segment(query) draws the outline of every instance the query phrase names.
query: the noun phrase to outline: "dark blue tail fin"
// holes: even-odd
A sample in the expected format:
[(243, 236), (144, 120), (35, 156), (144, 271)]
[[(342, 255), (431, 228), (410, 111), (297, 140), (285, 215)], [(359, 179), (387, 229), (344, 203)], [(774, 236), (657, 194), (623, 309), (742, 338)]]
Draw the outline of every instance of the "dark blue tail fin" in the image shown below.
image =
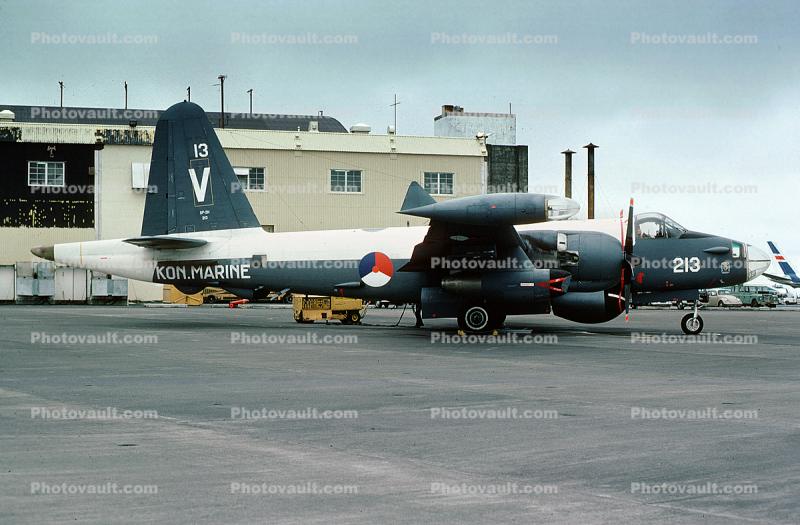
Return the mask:
[(182, 102), (172, 106), (163, 113), (156, 126), (148, 184), (151, 188), (146, 198), (142, 235), (148, 236), (190, 232), (258, 227), (260, 225), (204, 111), (200, 106), (190, 102)]

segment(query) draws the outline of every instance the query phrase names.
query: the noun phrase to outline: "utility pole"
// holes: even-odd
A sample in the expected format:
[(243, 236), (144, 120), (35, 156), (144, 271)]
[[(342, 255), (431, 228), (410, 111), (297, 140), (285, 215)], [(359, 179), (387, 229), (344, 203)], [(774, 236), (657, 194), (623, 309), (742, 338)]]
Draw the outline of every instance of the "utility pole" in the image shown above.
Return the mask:
[(397, 96), (395, 93), (394, 98), (394, 103), (389, 105), (394, 108), (394, 125), (395, 133), (397, 133), (397, 106), (401, 103), (397, 101)]
[(60, 108), (63, 108), (63, 95), (64, 83), (63, 81), (59, 81), (58, 83), (60, 88)]
[(220, 128), (225, 128), (225, 121), (224, 98), (224, 82), (227, 76), (222, 74), (218, 76), (220, 88), (220, 94), (221, 98), (220, 99), (221, 103), (220, 122)]
[(568, 149), (562, 152), (565, 157), (565, 198), (572, 198), (572, 157), (575, 153), (574, 151)]
[(251, 118), (253, 114), (253, 90), (252, 88), (246, 91), (249, 95), (249, 114)]
[(187, 101), (190, 102), (191, 102), (191, 87), (189, 86), (187, 86)]
[(588, 219), (595, 219), (595, 177), (594, 154), (594, 150), (599, 147), (591, 143), (584, 146), (588, 151), (587, 186), (588, 202), (587, 211)]
[(124, 90), (125, 94), (124, 109), (127, 110), (128, 108), (128, 86), (127, 81), (124, 81)]

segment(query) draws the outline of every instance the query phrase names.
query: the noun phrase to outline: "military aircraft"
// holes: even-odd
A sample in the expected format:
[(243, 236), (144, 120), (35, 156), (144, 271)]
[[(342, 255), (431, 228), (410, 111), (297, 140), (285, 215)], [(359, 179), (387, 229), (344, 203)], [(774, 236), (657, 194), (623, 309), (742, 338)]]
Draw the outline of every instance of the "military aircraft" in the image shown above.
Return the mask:
[[(410, 185), (399, 213), (430, 219), (429, 226), (274, 233), (263, 231), (202, 108), (184, 101), (169, 108), (157, 122), (141, 236), (131, 238), (60, 244), (32, 249), (33, 254), (63, 264), (145, 281), (170, 284), (189, 294), (208, 286), (221, 287), (241, 297), (258, 297), (276, 289), (290, 288), (293, 293), (336, 295), (414, 304), (418, 325), (426, 318), (456, 318), (461, 329), (477, 332), (502, 326), (506, 315), (551, 313), (579, 323), (600, 323), (614, 319), (633, 304), (672, 300), (697, 300), (698, 290), (742, 283), (762, 273), (769, 266), (769, 257), (758, 249), (727, 238), (690, 231), (664, 215), (655, 213), (634, 216), (632, 200), (627, 215), (612, 220), (566, 221), (580, 209), (574, 200), (550, 195), (503, 193), (463, 197), (437, 202), (416, 181)], [(699, 333), (704, 326), (696, 308), (680, 322), (685, 333)]]
[(768, 244), (773, 254), (775, 260), (781, 269), (783, 276), (765, 272), (763, 275), (774, 282), (795, 288), (800, 288), (800, 279), (786, 258), (772, 241), (768, 241)]

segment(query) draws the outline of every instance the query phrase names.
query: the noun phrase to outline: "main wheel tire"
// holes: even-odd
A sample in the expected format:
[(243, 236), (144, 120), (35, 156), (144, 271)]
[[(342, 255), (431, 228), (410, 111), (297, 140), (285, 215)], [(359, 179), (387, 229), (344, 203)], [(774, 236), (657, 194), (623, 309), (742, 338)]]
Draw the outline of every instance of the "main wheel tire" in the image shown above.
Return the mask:
[(750, 306), (754, 308), (758, 308), (760, 306), (757, 300), (755, 299), (754, 298), (751, 302)]
[(683, 332), (688, 335), (696, 335), (702, 332), (704, 324), (702, 319), (699, 315), (696, 317), (692, 314), (688, 314), (682, 318), (681, 323), (681, 327)]
[(361, 320), (361, 317), (360, 312), (356, 311), (352, 311), (347, 313), (348, 324), (359, 324)]
[(486, 330), (490, 323), (490, 315), (487, 309), (482, 306), (472, 306), (464, 309), (458, 318), (458, 324), (460, 329), (472, 332), (480, 332)]

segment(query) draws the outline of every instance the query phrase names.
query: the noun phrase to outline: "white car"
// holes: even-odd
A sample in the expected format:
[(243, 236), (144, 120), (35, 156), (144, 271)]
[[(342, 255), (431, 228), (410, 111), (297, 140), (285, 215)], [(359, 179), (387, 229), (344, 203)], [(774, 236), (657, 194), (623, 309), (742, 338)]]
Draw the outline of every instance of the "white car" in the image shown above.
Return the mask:
[(716, 307), (740, 307), (743, 305), (740, 299), (734, 296), (723, 293), (718, 290), (708, 290), (708, 295), (707, 306)]

